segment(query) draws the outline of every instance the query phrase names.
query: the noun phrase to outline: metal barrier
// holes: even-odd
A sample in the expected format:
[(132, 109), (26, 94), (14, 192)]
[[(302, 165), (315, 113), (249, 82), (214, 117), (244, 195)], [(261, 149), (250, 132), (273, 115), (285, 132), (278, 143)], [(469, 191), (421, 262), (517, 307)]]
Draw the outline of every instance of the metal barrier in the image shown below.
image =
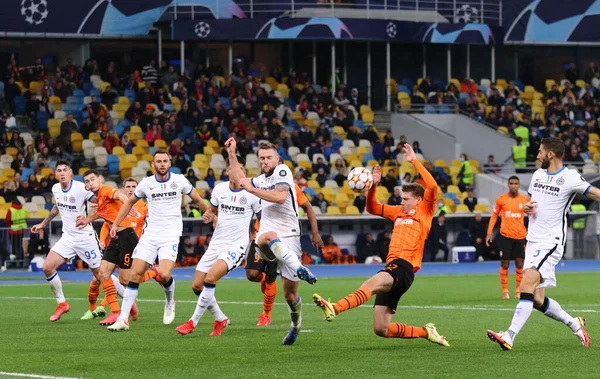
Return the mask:
[[(246, 18), (271, 17), (283, 15), (294, 17), (302, 10), (319, 9), (318, 17), (348, 17), (348, 10), (359, 10), (366, 19), (394, 19), (399, 12), (404, 12), (405, 18), (409, 10), (414, 14), (409, 14), (407, 21), (419, 22), (419, 12), (432, 12), (436, 13), (448, 22), (457, 23), (483, 23), (496, 26), (502, 26), (502, 1), (484, 0), (360, 0), (353, 1), (327, 0), (256, 1), (250, 0), (216, 0), (214, 8), (189, 4), (184, 0), (176, 0), (167, 12), (173, 20), (184, 19), (200, 19), (213, 18), (218, 19), (226, 17), (236, 5)], [(229, 12), (224, 11), (226, 7)]]

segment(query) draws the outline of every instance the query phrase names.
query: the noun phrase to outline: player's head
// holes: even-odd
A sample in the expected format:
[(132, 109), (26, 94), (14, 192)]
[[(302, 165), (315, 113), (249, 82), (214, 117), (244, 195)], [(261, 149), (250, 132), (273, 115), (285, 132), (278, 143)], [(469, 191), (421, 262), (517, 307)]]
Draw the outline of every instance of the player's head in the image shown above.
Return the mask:
[(546, 170), (550, 165), (551, 161), (558, 161), (562, 164), (562, 159), (565, 151), (565, 147), (564, 143), (561, 139), (554, 137), (547, 137), (542, 140), (538, 152), (537, 159), (542, 163), (541, 168)]
[(157, 150), (153, 155), (153, 160), (151, 164), (156, 171), (158, 175), (163, 176), (167, 175), (171, 166), (171, 158), (167, 151), (163, 150)]
[(100, 175), (98, 171), (94, 169), (90, 169), (85, 172), (83, 176), (85, 186), (86, 186), (87, 190), (91, 191), (92, 192), (97, 193), (100, 188), (102, 185), (102, 180)]
[(55, 172), (56, 173), (56, 177), (61, 184), (65, 184), (71, 181), (72, 175), (71, 163), (69, 161), (62, 159), (61, 159), (57, 161)]
[(132, 177), (128, 177), (123, 181), (122, 185), (122, 189), (128, 198), (129, 197), (133, 196), (133, 194), (138, 184), (137, 180)]
[[(246, 177), (247, 173), (245, 166), (246, 162), (244, 158), (240, 156), (237, 156), (238, 164), (239, 162), (242, 172)], [(227, 166), (225, 172), (225, 173), (229, 178), (231, 175), (231, 171), (229, 158), (227, 158), (226, 161)], [(234, 189), (238, 189), (242, 187), (240, 187), (233, 184), (232, 180), (231, 183), (234, 188)]]
[(520, 187), (520, 180), (517, 176), (513, 175), (514, 176), (509, 177), (508, 182), (509, 193), (512, 195), (516, 195), (517, 194)]
[(258, 155), (259, 163), (261, 168), (261, 172), (267, 176), (271, 176), (275, 168), (279, 164), (280, 158), (277, 152), (277, 146), (274, 144), (266, 142), (268, 143), (263, 143), (259, 146)]
[(401, 195), (402, 199), (401, 204), (405, 213), (407, 213), (415, 209), (423, 199), (424, 195), (424, 187), (417, 183), (411, 183), (402, 185), (402, 191)]

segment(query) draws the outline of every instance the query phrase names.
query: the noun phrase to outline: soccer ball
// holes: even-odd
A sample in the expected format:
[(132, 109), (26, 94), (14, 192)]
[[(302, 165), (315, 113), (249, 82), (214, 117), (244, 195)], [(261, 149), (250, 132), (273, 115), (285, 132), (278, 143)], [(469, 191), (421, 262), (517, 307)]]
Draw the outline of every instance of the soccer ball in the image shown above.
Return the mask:
[(397, 33), (397, 28), (395, 23), (391, 22), (389, 22), (386, 27), (386, 31), (389, 37), (391, 38), (395, 38)]
[(454, 23), (479, 23), (478, 9), (468, 4), (464, 4), (456, 10), (456, 13), (454, 17)]
[(200, 38), (204, 38), (208, 37), (211, 32), (210, 25), (205, 22), (200, 22), (196, 24), (195, 28), (195, 32)]
[(45, 21), (49, 14), (47, 0), (21, 0), (21, 7), (20, 11), (26, 22), (33, 25), (39, 25)]
[(361, 167), (356, 167), (350, 171), (347, 178), (349, 187), (355, 192), (361, 193), (368, 191), (371, 187), (373, 182), (373, 178), (371, 172), (367, 168)]

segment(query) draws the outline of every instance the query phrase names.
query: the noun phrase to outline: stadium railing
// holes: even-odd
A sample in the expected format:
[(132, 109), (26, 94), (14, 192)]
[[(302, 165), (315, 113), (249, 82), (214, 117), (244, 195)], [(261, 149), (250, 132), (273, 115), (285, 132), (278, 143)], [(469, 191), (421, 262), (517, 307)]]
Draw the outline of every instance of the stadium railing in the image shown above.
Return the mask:
[[(309, 9), (319, 9), (318, 16), (323, 17), (343, 17), (349, 14), (344, 10), (356, 10), (361, 11), (361, 18), (390, 19), (397, 19), (402, 12), (402, 20), (420, 22), (420, 12), (433, 12), (439, 15), (438, 22), (464, 23), (468, 22), (483, 23), (502, 26), (502, 18), (503, 6), (502, 1), (484, 0), (469, 4), (454, 0), (358, 0), (350, 2), (333, 0), (293, 0), (289, 1), (277, 0), (273, 1), (263, 0), (236, 0), (235, 2), (248, 18), (285, 15), (294, 18), (300, 10)], [(220, 9), (230, 2), (229, 0), (216, 0), (214, 10), (206, 6), (190, 5), (184, 0), (176, 0), (168, 11), (173, 19), (221, 19)]]

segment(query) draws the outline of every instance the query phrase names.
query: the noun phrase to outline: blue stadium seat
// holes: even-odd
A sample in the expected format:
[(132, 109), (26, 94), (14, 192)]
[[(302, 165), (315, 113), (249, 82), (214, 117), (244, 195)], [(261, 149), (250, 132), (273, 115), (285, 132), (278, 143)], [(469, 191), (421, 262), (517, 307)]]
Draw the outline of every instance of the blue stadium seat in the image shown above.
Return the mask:
[[(92, 83), (90, 82), (84, 82), (82, 88), (83, 92), (85, 96), (91, 96), (91, 90), (94, 89), (95, 89)], [(97, 96), (96, 94), (95, 96)]]
[(404, 78), (401, 80), (401, 84), (408, 88), (412, 90), (414, 86), (414, 81), (410, 79), (406, 78)]
[(287, 154), (287, 150), (281, 147), (277, 149), (278, 153), (279, 156), (284, 160), (292, 160), (288, 153)]
[(84, 181), (83, 177), (80, 175), (74, 175), (73, 178), (73, 180), (83, 183)]
[(361, 132), (364, 132), (366, 128), (364, 122), (361, 120), (355, 120), (354, 125), (354, 126), (358, 126), (360, 128)]
[(15, 106), (15, 111), (17, 115), (25, 115), (26, 112), (25, 99), (23, 96), (18, 96), (14, 98)]
[(83, 101), (83, 97), (70, 96), (68, 97), (67, 98), (67, 103), (70, 104), (81, 104), (83, 107), (84, 102)]
[(175, 110), (174, 106), (171, 104), (164, 104), (164, 111), (174, 112)]
[(228, 109), (231, 107), (231, 103), (229, 98), (227, 97), (219, 97), (219, 99), (224, 106)]
[(120, 123), (114, 126), (113, 127), (113, 131), (120, 137), (124, 134), (125, 130), (125, 127), (121, 124)]
[(304, 193), (310, 195), (313, 199), (316, 195), (317, 197), (317, 194), (314, 188), (308, 187), (304, 187), (302, 190)]
[(134, 97), (135, 99), (136, 94), (134, 90), (128, 89), (126, 89), (124, 93), (126, 97)]
[(119, 174), (119, 165), (120, 161), (118, 156), (111, 154), (110, 153), (107, 157), (107, 163), (109, 174), (114, 175)]
[(50, 202), (51, 203), (46, 203), (44, 207), (44, 209), (45, 209), (49, 211), (51, 211), (53, 209), (54, 205), (54, 204)]
[(85, 97), (85, 95), (83, 91), (79, 89), (75, 89), (74, 91), (73, 89), (73, 93), (72, 95), (73, 97), (77, 97), (81, 98)]
[(177, 174), (181, 174), (181, 171), (179, 167), (171, 167), (170, 170), (170, 172)]
[(149, 154), (152, 155), (158, 150), (158, 148), (153, 146), (151, 147), (149, 147)]
[(50, 117), (49, 113), (43, 112), (38, 112), (37, 115), (38, 129), (42, 131), (46, 131), (48, 128), (48, 121)]
[(101, 96), (101, 92), (97, 89), (96, 88), (92, 88), (89, 93), (89, 96), (94, 96), (99, 97)]
[(363, 155), (363, 165), (367, 166), (366, 165), (369, 160), (375, 160), (375, 156), (374, 158), (373, 154), (368, 153)]
[(23, 168), (21, 174), (21, 179), (24, 180), (28, 180), (30, 175), (34, 173), (34, 170), (30, 168)]
[(322, 93), (321, 92), (321, 86), (317, 84), (313, 84), (312, 87), (314, 90), (316, 94)]
[(441, 105), (439, 109), (439, 113), (442, 114), (450, 114), (452, 113), (451, 109), (447, 106), (445, 105)]
[(459, 94), (459, 98), (460, 102), (464, 102), (464, 98), (465, 99), (470, 96), (469, 95), (469, 94), (462, 92)]
[(523, 92), (525, 87), (524, 83), (520, 80), (515, 80), (514, 83), (519, 89), (522, 93)]
[(398, 92), (404, 92), (408, 94), (410, 96), (412, 93), (407, 86), (403, 85), (399, 85), (398, 88)]

